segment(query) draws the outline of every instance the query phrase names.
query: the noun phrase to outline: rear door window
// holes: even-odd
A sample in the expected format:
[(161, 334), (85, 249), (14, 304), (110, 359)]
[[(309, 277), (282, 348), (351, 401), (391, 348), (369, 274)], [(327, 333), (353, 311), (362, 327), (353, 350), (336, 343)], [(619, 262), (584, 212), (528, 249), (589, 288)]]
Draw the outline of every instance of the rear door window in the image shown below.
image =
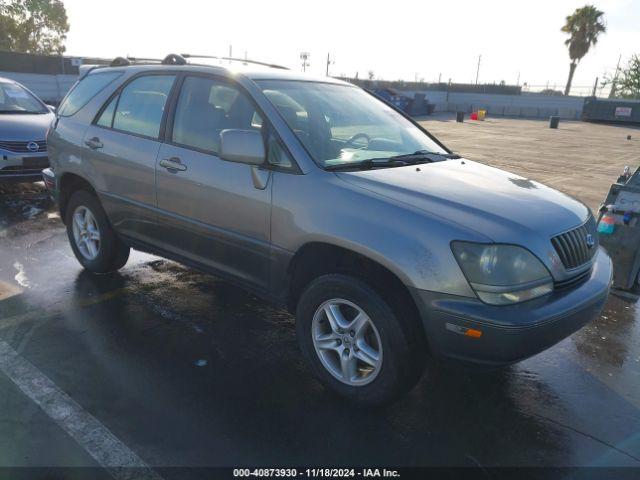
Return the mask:
[[(116, 106), (112, 125), (114, 129), (125, 132), (157, 139), (159, 135), (162, 120), (168, 97), (175, 79), (175, 75), (149, 75), (137, 78), (129, 83), (122, 91)], [(105, 111), (108, 116), (109, 105)], [(108, 123), (108, 117), (103, 121)]]
[(58, 115), (64, 117), (73, 115), (88, 103), (91, 99), (122, 74), (121, 72), (98, 72), (89, 74), (79, 81), (63, 101), (58, 110)]

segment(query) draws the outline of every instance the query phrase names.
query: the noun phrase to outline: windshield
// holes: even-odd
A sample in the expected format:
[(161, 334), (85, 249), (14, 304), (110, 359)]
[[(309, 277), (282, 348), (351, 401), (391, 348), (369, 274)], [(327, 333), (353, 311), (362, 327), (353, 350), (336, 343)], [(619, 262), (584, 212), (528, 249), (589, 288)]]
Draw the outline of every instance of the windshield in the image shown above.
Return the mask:
[(8, 82), (0, 82), (0, 113), (44, 113), (49, 110), (33, 95), (21, 86), (17, 84)]
[(382, 159), (424, 151), (444, 154), (448, 153), (426, 134), (401, 115), (385, 104), (360, 89), (353, 86), (313, 82), (268, 80), (258, 82), (264, 94), (274, 105), (316, 162), (325, 168), (358, 163), (371, 159)]

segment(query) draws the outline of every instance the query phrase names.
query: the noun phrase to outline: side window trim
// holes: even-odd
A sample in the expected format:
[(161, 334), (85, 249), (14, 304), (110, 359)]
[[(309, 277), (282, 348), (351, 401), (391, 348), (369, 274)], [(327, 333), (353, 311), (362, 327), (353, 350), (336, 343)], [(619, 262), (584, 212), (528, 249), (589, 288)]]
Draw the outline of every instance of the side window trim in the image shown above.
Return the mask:
[[(172, 102), (176, 93), (176, 86), (181, 76), (182, 72), (155, 70), (147, 72), (141, 72), (132, 76), (119, 86), (109, 97), (97, 112), (90, 125), (100, 128), (113, 131), (124, 134), (146, 139), (162, 142), (164, 141), (164, 130), (168, 117), (168, 110), (167, 106)], [(168, 76), (173, 76), (174, 80), (168, 95), (160, 125), (159, 132), (156, 137), (152, 137), (137, 133), (119, 129), (113, 127), (115, 119), (115, 114), (118, 108), (122, 91), (131, 83), (139, 78), (147, 76), (157, 76), (155, 75)], [(111, 122), (111, 127), (102, 126), (97, 123), (103, 112), (107, 109), (111, 102), (117, 96), (116, 102)]]
[(171, 97), (170, 102), (168, 105), (165, 125), (162, 131), (162, 138), (163, 143), (174, 145), (172, 142), (173, 128), (175, 118), (175, 114), (185, 79), (188, 75), (184, 72), (180, 72), (177, 77), (174, 83), (174, 90)]
[(302, 173), (295, 159), (286, 145), (272, 126), (268, 118), (264, 112), (246, 89), (236, 81), (226, 76), (203, 72), (180, 72), (174, 84), (174, 91), (172, 92), (171, 103), (167, 111), (165, 130), (162, 139), (163, 143), (188, 150), (195, 151), (204, 154), (219, 158), (218, 153), (174, 142), (172, 138), (176, 111), (182, 89), (185, 82), (186, 78), (191, 77), (207, 78), (225, 84), (229, 85), (236, 89), (247, 98), (256, 111), (261, 116), (263, 122), (262, 133), (265, 145), (265, 153), (269, 151), (268, 147), (269, 137), (273, 136), (290, 159), (292, 163), (291, 167), (284, 167), (269, 163), (268, 157), (261, 168), (293, 174), (300, 174)]

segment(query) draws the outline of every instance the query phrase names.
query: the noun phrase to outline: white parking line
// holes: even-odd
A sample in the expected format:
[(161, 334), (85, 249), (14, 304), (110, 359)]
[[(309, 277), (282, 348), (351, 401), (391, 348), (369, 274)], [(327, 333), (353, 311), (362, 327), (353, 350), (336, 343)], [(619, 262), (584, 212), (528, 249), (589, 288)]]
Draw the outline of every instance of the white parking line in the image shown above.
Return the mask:
[(94, 417), (83, 409), (80, 405), (59, 388), (45, 375), (29, 362), (18, 354), (8, 343), (0, 340), (0, 370), (27, 396), (35, 403), (85, 450), (97, 463), (108, 471), (115, 480), (163, 480), (160, 476)]

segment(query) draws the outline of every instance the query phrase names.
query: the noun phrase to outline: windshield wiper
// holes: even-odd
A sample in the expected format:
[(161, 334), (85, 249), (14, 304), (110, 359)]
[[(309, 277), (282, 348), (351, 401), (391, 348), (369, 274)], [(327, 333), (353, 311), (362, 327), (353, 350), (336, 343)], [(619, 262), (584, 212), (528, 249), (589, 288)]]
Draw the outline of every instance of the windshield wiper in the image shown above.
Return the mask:
[(351, 170), (355, 169), (362, 170), (367, 170), (382, 167), (399, 167), (408, 165), (408, 163), (394, 157), (390, 158), (385, 158), (367, 159), (357, 162), (347, 162), (339, 164), (325, 166), (325, 169), (330, 171)]
[(389, 158), (389, 160), (399, 160), (408, 163), (413, 164), (428, 161), (434, 161), (434, 157), (439, 157), (449, 159), (458, 159), (462, 157), (458, 154), (452, 153), (446, 153), (436, 152), (425, 150), (420, 150), (413, 153), (394, 156)]
[(385, 158), (380, 158), (366, 159), (359, 162), (347, 162), (339, 164), (326, 166), (326, 170), (336, 171), (337, 170), (352, 170), (354, 169), (365, 170), (382, 167), (397, 167), (437, 161), (442, 158), (451, 159), (458, 159), (463, 157), (454, 153), (444, 153), (421, 150), (413, 153), (397, 155)]

